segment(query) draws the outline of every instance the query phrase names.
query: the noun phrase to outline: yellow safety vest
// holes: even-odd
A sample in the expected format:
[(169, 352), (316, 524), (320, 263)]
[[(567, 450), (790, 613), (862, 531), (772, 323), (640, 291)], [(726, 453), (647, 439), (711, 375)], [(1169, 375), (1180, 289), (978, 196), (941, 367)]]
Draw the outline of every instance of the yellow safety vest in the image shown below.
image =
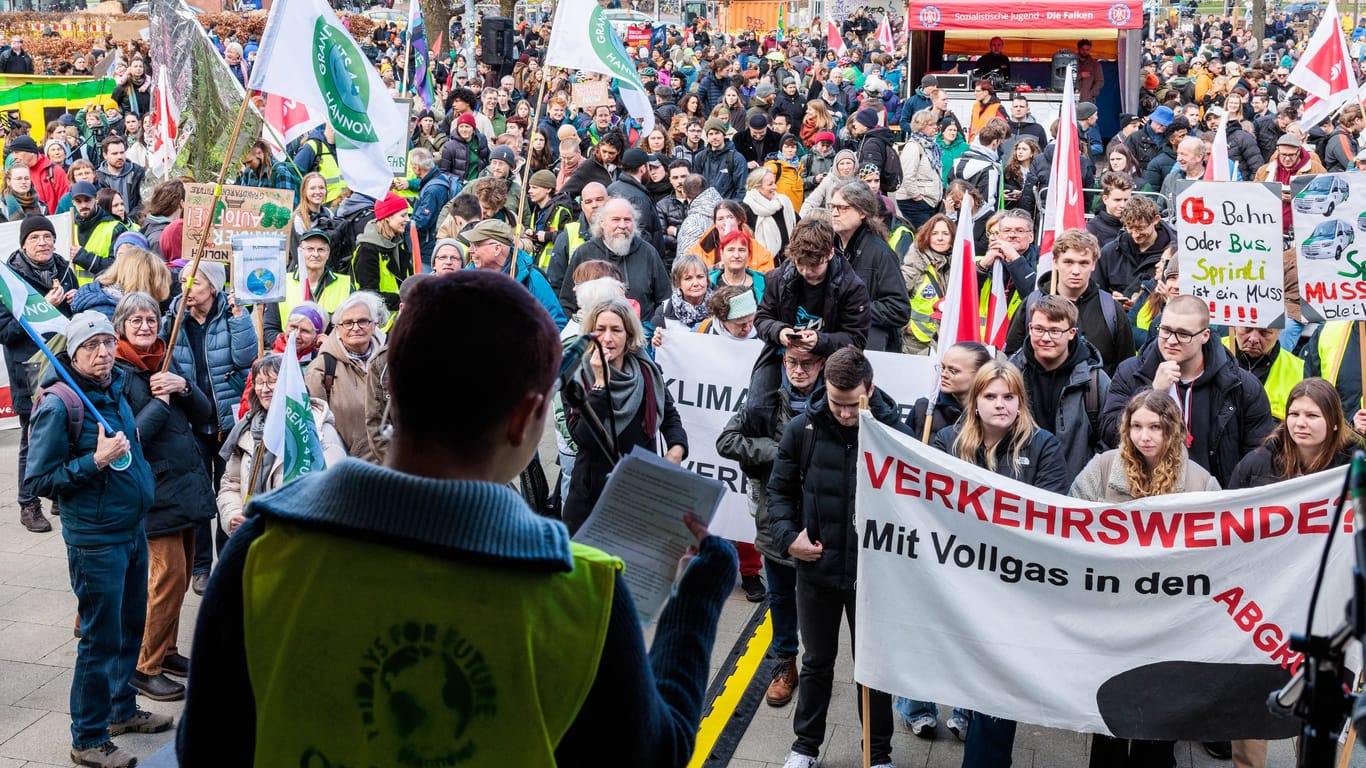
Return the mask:
[(410, 169), (406, 174), (405, 179), (406, 182), (402, 188), (396, 191), (398, 195), (406, 200), (410, 201), (410, 205), (418, 196), (419, 190), (413, 188), (418, 185), (413, 183), (419, 181)]
[(904, 257), (906, 254), (898, 249), (899, 244), (906, 235), (912, 234), (910, 229), (904, 226), (898, 225), (891, 233), (888, 239), (889, 245), (899, 256)]
[[(1285, 419), (1290, 391), (1305, 378), (1304, 360), (1278, 345), (1278, 352), (1264, 384), (1273, 417), (1280, 421)], [(1227, 336), (1224, 340), (1225, 347), (1231, 351), (1232, 347), (1231, 339)]]
[[(983, 339), (985, 339), (989, 314), (992, 286), (990, 278), (982, 282), (979, 293), (979, 330)], [(1018, 291), (1010, 291), (1008, 299), (1006, 325), (1008, 327), (1022, 301)]]
[(580, 235), (581, 223), (577, 220), (566, 225), (564, 231), (568, 234), (567, 243), (567, 256), (572, 257), (577, 248), (583, 245), (587, 240)]
[(1140, 306), (1136, 318), (1136, 327), (1142, 330), (1146, 331), (1150, 329), (1154, 315), (1149, 303), (1145, 300)]
[(1349, 335), (1353, 328), (1353, 321), (1328, 321), (1319, 328), (1317, 342), (1320, 361), (1320, 376), (1335, 385), (1345, 356), (1349, 340)]
[[(538, 248), (536, 265), (543, 271), (548, 267), (550, 259), (553, 253), (553, 239)], [(560, 225), (562, 217), (570, 210), (565, 206), (558, 203), (552, 203), (557, 209), (547, 223), (547, 230), (562, 231)], [(578, 234), (578, 221), (562, 228), (567, 230), (571, 225), (575, 231), (570, 235), (568, 252), (569, 256), (577, 246), (573, 241)]]
[(941, 317), (939, 306), (944, 296), (944, 289), (934, 265), (930, 265), (916, 289), (909, 297), (911, 316), (907, 327), (918, 341), (927, 343), (935, 340)]
[(247, 667), (256, 706), (256, 766), (341, 766), (458, 765), (468, 768), (555, 765), (555, 750), (585, 702), (597, 672), (606, 635), (619, 560), (594, 549), (571, 543), (575, 568), (567, 574), (499, 569), (435, 557), (273, 520), (250, 547), (242, 575), (244, 638)]
[(346, 188), (334, 151), (321, 140), (315, 138), (307, 140), (314, 143), (317, 170), (324, 178), (326, 185), (326, 204), (332, 204)]
[[(311, 300), (318, 304), (329, 314), (335, 312), (339, 306), (355, 289), (351, 276), (328, 273), (331, 279), (324, 287), (320, 295), (311, 296)], [(304, 302), (304, 278), (297, 274), (288, 274), (287, 279), (285, 301), (279, 303), (278, 308), (282, 329), (287, 323), (290, 312)], [(329, 319), (325, 317), (325, 323)]]
[[(388, 254), (383, 251), (377, 251), (379, 278), (377, 293), (397, 293), (399, 289), (399, 281), (395, 274), (390, 270)], [(358, 245), (351, 258), (351, 273), (355, 274), (356, 263), (359, 247)]]
[[(96, 225), (85, 242), (79, 244), (85, 251), (100, 257), (109, 257), (114, 237), (114, 232), (121, 222), (114, 220), (106, 220)], [(95, 276), (84, 268), (73, 264), (78, 284), (83, 285), (93, 282)]]

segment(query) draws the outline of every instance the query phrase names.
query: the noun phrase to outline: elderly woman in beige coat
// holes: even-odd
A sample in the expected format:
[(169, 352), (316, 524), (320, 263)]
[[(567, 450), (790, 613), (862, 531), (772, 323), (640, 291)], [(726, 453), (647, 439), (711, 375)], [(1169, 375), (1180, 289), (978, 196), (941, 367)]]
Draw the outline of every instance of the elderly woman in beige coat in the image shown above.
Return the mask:
[[(248, 412), (234, 427), (225, 441), (221, 456), (226, 462), (226, 468), (217, 497), (218, 519), (223, 532), (231, 535), (243, 521), (246, 502), (253, 496), (273, 489), (283, 484), (284, 468), (283, 457), (271, 455), (264, 447), (261, 438), (265, 420), (279, 375), (282, 358), (280, 354), (267, 354), (256, 361), (251, 370), (252, 382), (248, 398)], [(330, 466), (346, 458), (346, 450), (334, 426), (333, 416), (325, 401), (311, 397), (310, 406), (323, 451), (325, 464)], [(264, 470), (268, 459), (269, 471)]]
[(367, 381), (370, 363), (384, 345), (383, 329), (389, 323), (389, 313), (383, 301), (373, 293), (361, 291), (353, 294), (341, 303), (333, 314), (333, 331), (324, 341), (317, 355), (305, 372), (305, 384), (311, 398), (322, 400), (330, 406), (336, 421), (336, 428), (350, 456), (373, 462), (376, 458), (366, 427)]

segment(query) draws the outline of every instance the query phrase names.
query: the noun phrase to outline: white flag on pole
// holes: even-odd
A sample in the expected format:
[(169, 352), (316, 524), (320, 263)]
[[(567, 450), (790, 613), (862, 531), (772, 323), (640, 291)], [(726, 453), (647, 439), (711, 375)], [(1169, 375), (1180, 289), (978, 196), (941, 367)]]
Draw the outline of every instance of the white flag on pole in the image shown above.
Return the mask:
[(1289, 76), (1290, 83), (1304, 89), (1308, 93), (1300, 122), (1307, 129), (1315, 126), (1356, 97), (1357, 85), (1335, 0), (1329, 0), (1325, 13), (1309, 41), (1303, 54)]
[(393, 174), (387, 158), (388, 149), (405, 141), (408, 125), (379, 75), (326, 2), (319, 0), (292, 0), (273, 4), (249, 86), (305, 105), (312, 114), (325, 116), (335, 131), (338, 164), (348, 187), (372, 197), (382, 199), (392, 184)]
[(264, 447), (283, 461), (284, 481), (288, 482), (309, 473), (322, 471), (326, 466), (323, 450), (310, 405), (310, 400), (296, 353), (296, 332), (291, 332), (284, 351), (273, 397), (267, 412), (262, 438)]
[(654, 114), (643, 84), (621, 42), (605, 16), (602, 7), (594, 0), (562, 0), (558, 3), (546, 54), (546, 65), (601, 73), (613, 79), (623, 103), (632, 117), (640, 123), (642, 135), (648, 134), (654, 127)]

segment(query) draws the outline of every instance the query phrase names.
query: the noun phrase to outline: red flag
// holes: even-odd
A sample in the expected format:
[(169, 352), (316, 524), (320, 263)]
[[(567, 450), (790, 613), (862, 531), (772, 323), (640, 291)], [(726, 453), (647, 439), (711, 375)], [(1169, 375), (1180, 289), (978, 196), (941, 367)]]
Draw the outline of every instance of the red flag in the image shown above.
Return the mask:
[(940, 303), (941, 320), (938, 333), (937, 354), (941, 361), (948, 348), (959, 342), (980, 341), (979, 295), (973, 233), (973, 214), (971, 197), (964, 196), (959, 211), (955, 239), (950, 258), (949, 267), (950, 278), (945, 295)]
[[(1003, 350), (1006, 342), (1009, 320), (1009, 302), (1006, 290), (1006, 280), (1002, 261), (998, 259), (993, 266), (990, 282), (990, 292), (987, 298), (987, 309), (982, 328), (982, 343), (992, 347), (999, 351)], [(975, 269), (975, 264), (971, 267)]]
[(894, 49), (894, 41), (888, 18), (884, 13), (881, 23), (878, 28), (876, 38), (880, 45), (883, 51), (890, 52)]
[(154, 92), (155, 99), (151, 119), (150, 133), (152, 142), (149, 155), (149, 168), (154, 176), (162, 177), (168, 174), (176, 156), (175, 141), (178, 135), (179, 114), (172, 102), (165, 69), (159, 69), (158, 82)]
[(846, 46), (837, 26), (833, 20), (827, 20), (827, 44), (830, 50), (836, 51), (837, 55), (843, 56), (846, 52)]
[(314, 119), (305, 105), (272, 93), (267, 93), (264, 119), (289, 142), (304, 134), (322, 122), (322, 119)]
[(1305, 90), (1308, 95), (1300, 121), (1304, 126), (1314, 126), (1356, 97), (1357, 85), (1335, 0), (1329, 0), (1327, 8), (1319, 24), (1306, 46), (1305, 51), (1290, 74), (1289, 81)]
[(1074, 93), (1074, 69), (1069, 67), (1065, 81), (1054, 151), (1054, 161), (1051, 167), (1037, 273), (1041, 275), (1052, 270), (1053, 257), (1052, 246), (1056, 237), (1067, 229), (1085, 228), (1086, 223), (1081, 180), (1079, 140)]

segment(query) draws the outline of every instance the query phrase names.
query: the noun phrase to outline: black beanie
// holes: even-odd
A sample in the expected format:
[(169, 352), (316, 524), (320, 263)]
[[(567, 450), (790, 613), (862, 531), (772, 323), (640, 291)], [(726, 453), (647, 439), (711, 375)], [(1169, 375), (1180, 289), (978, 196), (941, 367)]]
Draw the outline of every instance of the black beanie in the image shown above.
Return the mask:
[(31, 233), (41, 231), (51, 234), (55, 237), (56, 233), (53, 225), (46, 216), (39, 214), (33, 214), (27, 216), (22, 220), (20, 230), (20, 245), (23, 246)]

